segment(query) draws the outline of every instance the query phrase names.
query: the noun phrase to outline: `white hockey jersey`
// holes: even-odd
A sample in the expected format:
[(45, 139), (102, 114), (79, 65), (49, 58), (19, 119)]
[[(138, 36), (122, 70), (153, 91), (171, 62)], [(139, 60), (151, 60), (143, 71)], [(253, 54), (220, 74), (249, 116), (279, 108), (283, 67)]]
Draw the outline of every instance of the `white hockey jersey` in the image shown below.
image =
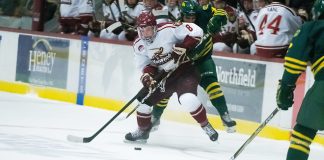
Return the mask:
[(79, 1), (77, 0), (60, 0), (60, 16), (63, 17), (78, 17), (79, 13), (78, 8)]
[(107, 5), (104, 3), (102, 4), (103, 14), (104, 16), (109, 18), (110, 20), (119, 21), (119, 19), (121, 16), (117, 6), (116, 2), (111, 3), (113, 4)]
[(289, 44), (294, 34), (297, 30), (302, 24), (301, 18), (290, 8), (277, 2), (273, 2), (260, 10), (256, 22), (256, 31), (257, 39), (255, 43), (257, 47), (261, 47), (265, 49), (269, 48), (274, 49), (279, 49), (288, 47)]
[(233, 21), (235, 22), (233, 23), (228, 20), (227, 21), (226, 25), (223, 25), (222, 27), (222, 31), (221, 29), (222, 33), (228, 32), (233, 33), (237, 32), (238, 28), (238, 26), (237, 21)]
[(168, 10), (168, 12), (172, 15), (175, 20), (177, 20), (181, 15), (180, 10), (178, 6), (176, 6), (172, 8), (166, 5), (166, 6), (163, 7), (163, 10)]
[(135, 55), (136, 67), (142, 71), (145, 66), (149, 64), (156, 66), (161, 70), (169, 71), (176, 68), (177, 65), (171, 55), (173, 46), (178, 43), (182, 43), (184, 39), (187, 35), (194, 37), (203, 37), (203, 31), (200, 27), (193, 23), (181, 23), (177, 24), (171, 23), (166, 23), (157, 29), (156, 37), (153, 42), (149, 44), (141, 39), (136, 39), (133, 46)]
[(142, 10), (143, 11), (145, 8), (142, 2), (138, 2), (136, 6), (133, 8), (129, 8), (126, 4), (125, 7), (125, 13), (126, 11), (125, 15), (126, 13), (125, 17), (129, 23), (135, 23), (136, 18), (138, 17)]

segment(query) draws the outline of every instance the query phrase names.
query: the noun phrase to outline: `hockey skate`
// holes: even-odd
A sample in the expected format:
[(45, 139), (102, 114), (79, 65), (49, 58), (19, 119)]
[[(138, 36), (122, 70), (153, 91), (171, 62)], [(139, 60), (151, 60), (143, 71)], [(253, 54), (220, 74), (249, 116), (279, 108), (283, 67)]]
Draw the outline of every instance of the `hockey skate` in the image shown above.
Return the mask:
[(152, 125), (151, 132), (153, 132), (157, 130), (158, 130), (160, 123), (160, 118), (159, 118), (152, 116), (151, 121)]
[(216, 130), (212, 127), (210, 123), (209, 122), (206, 126), (202, 127), (202, 128), (209, 137), (211, 141), (216, 141), (218, 138), (218, 134)]
[(222, 116), (220, 116), (223, 123), (223, 126), (225, 126), (226, 130), (228, 133), (232, 133), (236, 132), (236, 122), (230, 118), (230, 117), (228, 113), (226, 113)]
[(147, 143), (147, 139), (149, 138), (150, 129), (146, 130), (137, 129), (136, 131), (127, 133), (125, 136), (125, 138), (124, 142), (127, 143), (139, 143), (143, 144)]

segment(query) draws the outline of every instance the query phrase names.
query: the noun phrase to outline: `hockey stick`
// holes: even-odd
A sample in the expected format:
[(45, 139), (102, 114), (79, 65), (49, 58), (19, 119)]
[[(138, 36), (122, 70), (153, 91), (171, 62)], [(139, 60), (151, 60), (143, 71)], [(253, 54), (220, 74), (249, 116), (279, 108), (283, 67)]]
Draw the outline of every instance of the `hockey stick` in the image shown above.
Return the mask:
[(236, 152), (230, 159), (231, 160), (235, 160), (238, 156), (246, 147), (258, 134), (267, 124), (278, 112), (281, 109), (277, 108), (268, 116), (268, 117), (254, 132), (245, 142)]
[[(100, 133), (112, 122), (127, 108), (129, 107), (129, 106), (134, 100), (142, 98), (141, 99), (140, 101), (143, 103), (156, 89), (159, 85), (156, 85), (158, 86), (150, 90), (149, 91), (148, 93), (145, 97), (141, 98), (145, 93), (147, 93), (147, 89), (146, 87), (143, 87), (128, 103), (124, 106), (105, 124), (95, 133), (92, 136), (88, 137), (80, 137), (72, 135), (68, 135), (67, 138), (68, 141), (80, 143), (88, 143), (90, 142)], [(171, 71), (165, 77), (165, 73), (167, 72), (163, 72), (157, 76), (157, 80), (159, 83), (159, 84), (165, 80), (173, 71)]]
[(95, 133), (92, 136), (88, 137), (80, 137), (72, 135), (68, 135), (67, 138), (68, 141), (82, 143), (88, 143), (90, 142), (100, 133), (113, 121), (115, 120), (117, 116), (118, 116), (135, 100), (139, 97), (143, 95), (143, 93), (145, 93), (147, 89), (143, 87), (127, 104), (123, 107), (104, 125)]

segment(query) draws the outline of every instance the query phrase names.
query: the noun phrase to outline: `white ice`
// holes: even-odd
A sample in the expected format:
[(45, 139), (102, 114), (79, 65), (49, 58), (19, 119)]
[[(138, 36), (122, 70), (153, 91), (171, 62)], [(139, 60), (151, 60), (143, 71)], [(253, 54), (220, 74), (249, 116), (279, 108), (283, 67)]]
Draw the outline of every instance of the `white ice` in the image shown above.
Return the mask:
[[(221, 131), (218, 143), (212, 142), (209, 139), (198, 125), (189, 125), (163, 120), (158, 131), (151, 133), (148, 143), (143, 145), (123, 143), (125, 133), (135, 130), (136, 126), (136, 121), (134, 115), (128, 119), (120, 121), (115, 121), (110, 125), (90, 143), (73, 143), (66, 140), (67, 135), (71, 134), (77, 136), (86, 137), (90, 136), (95, 132), (113, 116), (115, 112), (60, 102), (42, 99), (31, 96), (11, 94), (0, 92), (0, 159), (3, 160), (228, 160), (246, 140), (250, 136), (236, 133), (231, 134)], [(278, 141), (256, 137), (238, 157), (237, 160), (284, 160), (289, 145), (289, 141)], [(324, 155), (324, 147), (318, 144), (312, 144), (311, 148), (311, 152), (309, 160), (316, 160), (323, 159)], [(143, 150), (134, 150), (134, 147), (141, 147)], [(121, 117), (126, 116), (123, 113)]]

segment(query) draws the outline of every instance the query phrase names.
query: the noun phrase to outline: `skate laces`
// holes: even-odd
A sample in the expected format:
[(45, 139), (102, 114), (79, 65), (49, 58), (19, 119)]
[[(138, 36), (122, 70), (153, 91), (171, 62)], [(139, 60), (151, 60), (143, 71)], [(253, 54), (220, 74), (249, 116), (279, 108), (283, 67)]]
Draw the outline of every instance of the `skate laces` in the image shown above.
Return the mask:
[(132, 137), (140, 137), (144, 135), (145, 131), (138, 129), (133, 132), (131, 132)]
[(206, 126), (202, 127), (204, 131), (205, 131), (208, 136), (211, 136), (215, 134), (216, 132), (213, 127), (212, 127), (210, 123), (209, 122)]

